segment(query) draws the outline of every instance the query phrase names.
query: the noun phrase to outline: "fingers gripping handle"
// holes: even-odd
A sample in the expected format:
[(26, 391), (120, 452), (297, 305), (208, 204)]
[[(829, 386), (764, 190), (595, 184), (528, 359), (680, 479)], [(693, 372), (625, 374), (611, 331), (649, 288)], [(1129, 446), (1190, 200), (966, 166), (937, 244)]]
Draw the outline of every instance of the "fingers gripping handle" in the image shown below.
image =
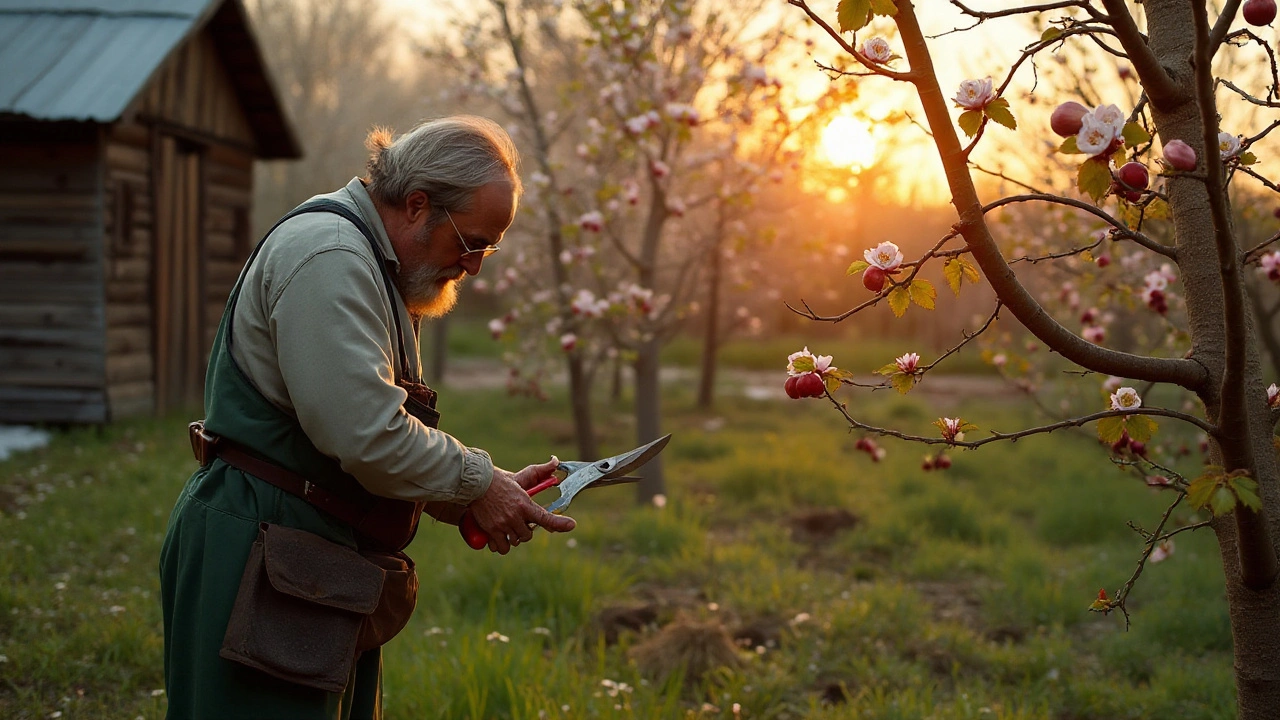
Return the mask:
[[(489, 541), (489, 535), (478, 524), (475, 520), (472, 512), (468, 509), (464, 513), (458, 526), (461, 536), (472, 549), (480, 550), (486, 547)], [(561, 479), (553, 475), (527, 491), (531, 497), (543, 491), (560, 483)]]

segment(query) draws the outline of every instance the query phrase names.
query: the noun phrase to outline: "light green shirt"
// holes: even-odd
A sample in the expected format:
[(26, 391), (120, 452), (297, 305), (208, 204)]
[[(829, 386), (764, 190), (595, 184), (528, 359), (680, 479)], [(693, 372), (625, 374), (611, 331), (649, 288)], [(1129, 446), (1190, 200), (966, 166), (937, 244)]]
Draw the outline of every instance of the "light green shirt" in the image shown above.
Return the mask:
[[(248, 270), (235, 311), (231, 355), (258, 391), (275, 405), (294, 417), (318, 450), (338, 460), (342, 468), (375, 495), (407, 500), (470, 503), (487, 491), (493, 475), (493, 464), (486, 451), (468, 447), (444, 432), (427, 427), (401, 409), (407, 393), (394, 383), (406, 371), (400, 367), (393, 312), (399, 314), (412, 375), (419, 375), (418, 332), (397, 292), (389, 299), (373, 250), (358, 229), (337, 214), (317, 212), (294, 217), (278, 227)], [(340, 190), (320, 197), (340, 202), (358, 213), (373, 232), (394, 278), (400, 266), (381, 220), (359, 177)]]

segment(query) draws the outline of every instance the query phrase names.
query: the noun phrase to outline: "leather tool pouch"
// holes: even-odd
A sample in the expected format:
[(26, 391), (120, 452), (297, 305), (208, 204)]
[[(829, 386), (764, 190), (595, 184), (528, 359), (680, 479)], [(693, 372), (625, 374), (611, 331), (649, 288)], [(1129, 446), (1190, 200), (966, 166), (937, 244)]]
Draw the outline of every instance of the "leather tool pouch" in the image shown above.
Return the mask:
[[(289, 682), (338, 694), (345, 689), (369, 619), (381, 607), (387, 570), (352, 550), (301, 530), (261, 522), (259, 534), (251, 550), (220, 652), (221, 657), (252, 667)], [(379, 627), (390, 627), (381, 620), (370, 624)], [(388, 601), (398, 607), (398, 598)]]
[(381, 567), (384, 572), (384, 580), (376, 609), (363, 620), (355, 650), (359, 653), (384, 645), (402, 630), (409, 621), (415, 608), (418, 590), (418, 582), (415, 566), (411, 558), (402, 552), (391, 553), (367, 551), (361, 553), (363, 558)]

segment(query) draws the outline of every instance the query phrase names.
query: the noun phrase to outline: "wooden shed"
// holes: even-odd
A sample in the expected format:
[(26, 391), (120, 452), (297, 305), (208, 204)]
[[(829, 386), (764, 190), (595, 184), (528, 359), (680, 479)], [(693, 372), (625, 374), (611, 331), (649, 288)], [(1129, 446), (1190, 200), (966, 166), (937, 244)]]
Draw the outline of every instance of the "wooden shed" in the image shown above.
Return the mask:
[(250, 222), (253, 160), (300, 157), (300, 150), (271, 82), (241, 0), (0, 0), (0, 422), (98, 423), (200, 403), (207, 356), (227, 295), (252, 246)]

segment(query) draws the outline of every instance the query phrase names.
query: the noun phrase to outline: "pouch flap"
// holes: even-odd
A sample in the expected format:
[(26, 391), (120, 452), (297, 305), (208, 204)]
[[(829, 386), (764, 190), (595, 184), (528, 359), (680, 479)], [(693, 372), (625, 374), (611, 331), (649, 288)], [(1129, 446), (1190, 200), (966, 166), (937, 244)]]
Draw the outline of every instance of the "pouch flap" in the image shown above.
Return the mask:
[(279, 592), (307, 601), (364, 615), (372, 613), (377, 607), (383, 586), (385, 571), (353, 550), (306, 531), (271, 524), (264, 531), (263, 548), (266, 574), (272, 586)]

